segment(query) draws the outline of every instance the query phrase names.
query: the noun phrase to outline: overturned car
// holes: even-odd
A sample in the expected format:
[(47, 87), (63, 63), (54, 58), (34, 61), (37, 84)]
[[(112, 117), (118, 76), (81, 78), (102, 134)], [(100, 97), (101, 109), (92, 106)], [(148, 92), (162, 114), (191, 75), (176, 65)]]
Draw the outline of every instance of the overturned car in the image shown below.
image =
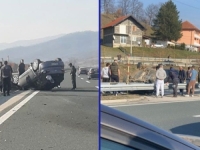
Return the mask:
[(44, 61), (44, 62), (38, 59), (37, 59), (32, 63), (31, 63), (29, 67), (23, 74), (19, 76), (15, 74), (14, 76), (13, 74), (13, 84), (17, 85), (20, 88), (28, 89), (29, 88), (33, 88), (37, 90), (50, 90), (54, 88), (55, 87), (59, 86), (64, 79), (64, 73), (65, 73), (64, 69), (64, 65), (63, 61), (59, 58), (58, 59), (49, 61)]

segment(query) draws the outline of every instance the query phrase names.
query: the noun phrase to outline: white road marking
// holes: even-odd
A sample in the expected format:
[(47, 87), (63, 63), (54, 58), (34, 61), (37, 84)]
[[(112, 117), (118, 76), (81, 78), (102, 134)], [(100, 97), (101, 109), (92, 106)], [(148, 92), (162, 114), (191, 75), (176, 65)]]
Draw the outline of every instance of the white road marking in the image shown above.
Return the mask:
[(34, 92), (26, 98), (13, 108), (7, 112), (7, 113), (0, 117), (0, 125), (3, 123), (16, 112), (18, 111), (16, 110), (18, 110), (29, 101), (38, 93), (40, 92), (38, 91), (36, 91)]
[(98, 86), (94, 86), (98, 89), (100, 88)]
[(21, 99), (29, 93), (32, 92), (30, 90), (28, 91), (26, 91), (19, 94), (11, 98), (1, 105), (0, 106), (0, 112), (12, 105)]
[(139, 104), (131, 104), (127, 105), (129, 104), (123, 105), (109, 105), (109, 107), (125, 107), (134, 106), (147, 105), (152, 105), (163, 104), (174, 103), (178, 103), (189, 102), (200, 101), (198, 100), (188, 100), (186, 101), (177, 101), (163, 102), (154, 102)]
[(85, 78), (80, 78), (83, 80)]
[(85, 82), (89, 83), (91, 82), (87, 81)]
[(200, 115), (195, 115), (192, 117), (200, 117)]

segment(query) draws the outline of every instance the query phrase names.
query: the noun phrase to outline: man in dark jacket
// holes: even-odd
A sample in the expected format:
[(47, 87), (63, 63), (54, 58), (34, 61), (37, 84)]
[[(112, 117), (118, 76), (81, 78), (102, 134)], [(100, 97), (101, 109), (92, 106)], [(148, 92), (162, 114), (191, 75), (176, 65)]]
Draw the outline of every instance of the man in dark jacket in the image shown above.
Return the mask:
[[(184, 69), (183, 71), (183, 69), (180, 65), (179, 70), (179, 77), (178, 75), (179, 81), (180, 83), (184, 83), (184, 82), (186, 78), (186, 74)], [(180, 89), (180, 93), (183, 97), (183, 89)]]
[(168, 85), (170, 78), (172, 79), (173, 86), (172, 84), (173, 88), (173, 97), (177, 97), (177, 93), (178, 79), (179, 81), (178, 74), (177, 75), (176, 70), (172, 67), (170, 67), (170, 70), (167, 82)]
[[(2, 82), (3, 82), (1, 78), (0, 81), (0, 91), (3, 92), (3, 91), (2, 88), (3, 90)], [(3, 66), (3, 63), (1, 61), (0, 64), (0, 70)]]
[(19, 76), (25, 72), (25, 66), (23, 58), (20, 62), (20, 63), (18, 67)]
[(72, 78), (70, 79), (72, 79), (72, 83), (73, 87), (71, 90), (75, 90), (76, 88), (76, 69), (72, 64), (71, 62), (69, 65), (71, 67), (71, 71), (70, 74)]
[[(187, 83), (186, 88), (186, 93), (188, 93), (188, 88), (191, 76), (190, 75), (191, 71), (191, 67), (188, 67), (188, 70), (186, 72), (186, 85)], [(192, 93), (191, 89), (190, 92), (191, 93)]]
[(200, 66), (198, 69), (198, 83), (200, 83)]
[[(113, 60), (115, 61), (110, 65), (110, 70), (109, 70), (111, 77), (111, 82), (119, 82), (120, 75), (120, 71), (118, 65), (117, 60)], [(119, 92), (113, 92), (117, 97), (117, 93)]]
[(11, 66), (7, 64), (9, 63), (6, 61), (5, 60), (4, 65), (1, 69), (1, 78), (3, 85), (3, 93), (5, 97), (6, 95), (6, 90), (7, 92), (8, 97), (10, 94), (11, 83), (12, 73), (13, 72)]

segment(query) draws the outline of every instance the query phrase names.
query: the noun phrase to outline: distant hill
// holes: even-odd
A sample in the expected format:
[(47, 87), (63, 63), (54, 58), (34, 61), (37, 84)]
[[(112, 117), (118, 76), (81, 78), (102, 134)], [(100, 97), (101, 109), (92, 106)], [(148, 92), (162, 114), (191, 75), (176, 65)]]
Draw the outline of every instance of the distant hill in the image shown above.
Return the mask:
[(2, 50), (15, 47), (24, 46), (29, 46), (45, 42), (51, 40), (64, 36), (66, 34), (59, 34), (61, 35), (52, 36), (41, 38), (30, 40), (22, 40), (9, 43), (0, 43), (0, 50)]
[(78, 32), (67, 34), (66, 35), (49, 41), (34, 45), (25, 47), (19, 46), (21, 47), (16, 47), (7, 49), (0, 51), (0, 57), (6, 59), (8, 55), (10, 59), (10, 60), (17, 63), (21, 60), (19, 59), (24, 59), (25, 63), (29, 63), (38, 58), (44, 61), (49, 60), (55, 59), (59, 57), (59, 58), (63, 59), (63, 61), (71, 59), (71, 58), (81, 60), (85, 60), (88, 58), (98, 57), (98, 32), (88, 31), (84, 31), (82, 32)]

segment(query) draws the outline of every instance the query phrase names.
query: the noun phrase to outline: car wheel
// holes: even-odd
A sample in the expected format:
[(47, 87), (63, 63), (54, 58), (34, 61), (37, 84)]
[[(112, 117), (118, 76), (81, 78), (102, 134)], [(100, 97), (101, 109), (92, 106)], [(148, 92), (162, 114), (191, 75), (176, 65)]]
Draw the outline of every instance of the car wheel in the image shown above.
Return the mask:
[(40, 62), (42, 62), (38, 59), (36, 59), (33, 63), (33, 65), (32, 66), (34, 71), (38, 70)]
[(55, 59), (58, 61), (62, 61), (62, 59), (60, 58)]

